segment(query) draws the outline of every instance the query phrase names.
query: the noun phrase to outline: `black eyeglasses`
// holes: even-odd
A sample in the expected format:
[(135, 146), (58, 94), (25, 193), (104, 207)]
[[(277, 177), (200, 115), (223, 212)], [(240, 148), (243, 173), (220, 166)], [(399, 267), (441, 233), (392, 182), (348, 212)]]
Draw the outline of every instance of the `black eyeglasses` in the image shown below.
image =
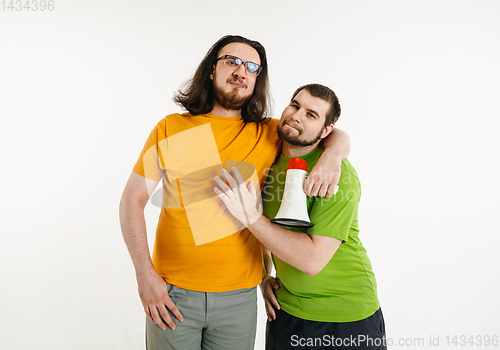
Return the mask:
[(246, 73), (253, 75), (258, 76), (262, 70), (263, 67), (258, 64), (251, 62), (245, 62), (240, 59), (240, 58), (230, 55), (223, 55), (217, 59), (217, 61), (222, 60), (224, 60), (224, 64), (234, 68), (235, 69), (239, 68), (243, 63), (245, 65)]

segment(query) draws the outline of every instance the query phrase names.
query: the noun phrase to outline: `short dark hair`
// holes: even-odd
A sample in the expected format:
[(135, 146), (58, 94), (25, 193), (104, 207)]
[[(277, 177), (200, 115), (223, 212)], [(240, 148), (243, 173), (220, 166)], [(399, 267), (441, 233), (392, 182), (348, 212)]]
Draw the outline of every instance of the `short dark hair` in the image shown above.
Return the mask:
[(341, 109), (338, 98), (334, 92), (329, 88), (323, 85), (314, 83), (301, 86), (295, 91), (291, 99), (292, 101), (299, 92), (305, 89), (313, 96), (324, 100), (330, 103), (330, 110), (326, 113), (325, 127), (331, 124), (335, 124), (339, 118), (341, 113)]
[(257, 77), (253, 93), (250, 99), (243, 107), (241, 111), (241, 115), (245, 122), (254, 122), (259, 123), (267, 120), (270, 113), (269, 103), (270, 99), (267, 58), (265, 49), (259, 42), (250, 40), (241, 36), (233, 35), (227, 35), (218, 40), (210, 49), (198, 67), (192, 79), (187, 82), (175, 93), (173, 98), (174, 102), (189, 111), (192, 115), (196, 115), (208, 113), (214, 108), (214, 96), (213, 81), (209, 78), (213, 70), (213, 65), (217, 63), (217, 57), (221, 49), (227, 45), (234, 42), (247, 44), (253, 48), (258, 52), (263, 69)]

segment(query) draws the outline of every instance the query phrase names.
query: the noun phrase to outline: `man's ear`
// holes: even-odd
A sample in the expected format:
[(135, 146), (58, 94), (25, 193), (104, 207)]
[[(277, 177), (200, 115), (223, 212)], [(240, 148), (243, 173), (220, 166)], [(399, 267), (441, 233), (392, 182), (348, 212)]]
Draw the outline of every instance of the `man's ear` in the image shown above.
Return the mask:
[(328, 125), (327, 125), (323, 131), (321, 138), (322, 139), (326, 138), (333, 130), (334, 126), (334, 124), (330, 124)]
[(215, 66), (214, 64), (213, 67), (212, 71), (210, 75), (210, 79), (213, 80), (214, 76)]

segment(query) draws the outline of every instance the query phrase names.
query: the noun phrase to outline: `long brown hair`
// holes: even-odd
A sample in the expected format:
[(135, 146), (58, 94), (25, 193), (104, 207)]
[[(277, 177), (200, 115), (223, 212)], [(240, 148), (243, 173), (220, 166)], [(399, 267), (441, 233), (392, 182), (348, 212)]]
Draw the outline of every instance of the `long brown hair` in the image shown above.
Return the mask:
[(269, 109), (270, 98), (267, 59), (266, 53), (264, 48), (259, 42), (250, 40), (241, 36), (229, 35), (221, 38), (212, 46), (198, 67), (192, 79), (187, 82), (175, 93), (173, 98), (174, 102), (190, 112), (192, 115), (196, 115), (208, 113), (214, 108), (214, 97), (213, 82), (210, 78), (218, 54), (222, 48), (231, 43), (235, 42), (247, 44), (253, 48), (258, 52), (261, 62), (262, 69), (261, 73), (257, 76), (253, 94), (247, 104), (243, 106), (241, 113), (242, 117), (245, 122), (255, 122), (257, 123), (265, 121), (269, 115)]

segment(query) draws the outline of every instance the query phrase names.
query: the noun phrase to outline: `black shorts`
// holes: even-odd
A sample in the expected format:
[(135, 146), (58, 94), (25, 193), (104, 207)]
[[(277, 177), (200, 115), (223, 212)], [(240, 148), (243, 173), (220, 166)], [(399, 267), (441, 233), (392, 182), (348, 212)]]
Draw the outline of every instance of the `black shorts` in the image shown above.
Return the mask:
[(358, 349), (383, 350), (387, 349), (385, 334), (385, 326), (382, 311), (380, 309), (371, 316), (362, 320), (351, 322), (320, 322), (301, 319), (293, 316), (281, 310), (276, 310), (276, 319), (271, 322), (267, 321), (266, 332), (266, 350), (325, 350), (329, 349), (344, 350)]

